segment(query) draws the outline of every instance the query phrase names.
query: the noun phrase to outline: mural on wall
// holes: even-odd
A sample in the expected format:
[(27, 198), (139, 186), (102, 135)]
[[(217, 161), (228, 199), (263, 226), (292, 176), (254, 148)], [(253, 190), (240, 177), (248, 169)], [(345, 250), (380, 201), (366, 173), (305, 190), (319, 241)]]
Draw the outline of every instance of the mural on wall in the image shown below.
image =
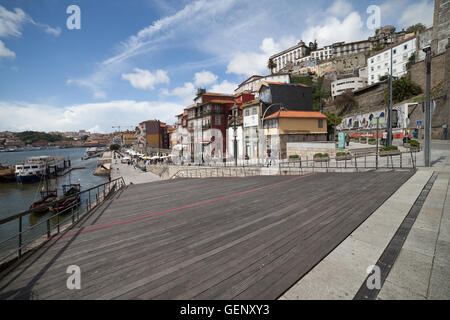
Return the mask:
[[(339, 130), (360, 129), (375, 129), (377, 125), (377, 118), (379, 118), (379, 128), (387, 128), (387, 110), (383, 109), (374, 112), (367, 113), (358, 115), (354, 115), (349, 117), (344, 118), (342, 122), (338, 127)], [(408, 128), (410, 121), (408, 115), (408, 110), (410, 105), (416, 105), (407, 103), (397, 106), (393, 106), (393, 128)]]

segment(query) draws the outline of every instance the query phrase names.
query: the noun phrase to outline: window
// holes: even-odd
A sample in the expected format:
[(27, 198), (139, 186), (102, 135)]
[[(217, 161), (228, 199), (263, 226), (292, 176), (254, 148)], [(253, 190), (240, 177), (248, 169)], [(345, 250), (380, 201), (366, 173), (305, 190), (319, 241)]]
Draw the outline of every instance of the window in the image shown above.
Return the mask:
[(319, 119), (318, 122), (318, 126), (319, 128), (323, 128), (323, 119)]
[(396, 54), (396, 49), (394, 49), (393, 52), (393, 54)]
[(252, 111), (252, 115), (257, 115), (257, 108), (253, 108)]
[(246, 109), (245, 112), (245, 116), (249, 116), (250, 114), (249, 113), (249, 109)]
[(215, 125), (219, 125), (217, 126), (221, 125), (221, 118), (222, 117), (219, 116), (215, 117)]
[(408, 45), (404, 45), (404, 50), (407, 50), (408, 49)]

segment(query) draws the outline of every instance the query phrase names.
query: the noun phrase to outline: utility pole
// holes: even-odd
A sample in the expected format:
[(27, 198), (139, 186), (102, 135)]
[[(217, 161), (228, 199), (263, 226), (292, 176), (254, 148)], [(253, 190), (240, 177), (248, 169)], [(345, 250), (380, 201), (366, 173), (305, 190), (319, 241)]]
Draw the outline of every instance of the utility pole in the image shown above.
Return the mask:
[(430, 167), (431, 142), (431, 100), (430, 96), (431, 78), (431, 56), (432, 52), (430, 47), (427, 47), (422, 50), (426, 53), (426, 57), (425, 61), (426, 65), (426, 98), (424, 114), (424, 132), (425, 130), (424, 140), (425, 148), (424, 153), (425, 167)]

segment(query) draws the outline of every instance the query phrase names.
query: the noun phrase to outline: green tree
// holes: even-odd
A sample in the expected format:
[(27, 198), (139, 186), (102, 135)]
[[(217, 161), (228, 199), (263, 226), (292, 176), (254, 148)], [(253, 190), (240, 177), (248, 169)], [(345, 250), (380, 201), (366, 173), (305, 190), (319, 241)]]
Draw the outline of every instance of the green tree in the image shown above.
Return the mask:
[(81, 138), (82, 141), (88, 141), (86, 140), (90, 137), (87, 135), (83, 135)]
[[(423, 92), (420, 86), (413, 82), (407, 78), (401, 78), (399, 79), (394, 79), (392, 86), (392, 98), (394, 103), (402, 102), (420, 94)], [(385, 103), (388, 104), (389, 102), (389, 87), (385, 91)]]
[(339, 117), (340, 116), (350, 112), (354, 109), (358, 107), (358, 103), (355, 98), (353, 92), (349, 91), (346, 91), (341, 94), (335, 98), (334, 103)]
[(407, 64), (406, 65), (406, 69), (409, 70), (410, 70), (410, 69), (415, 63), (415, 57), (416, 59), (415, 53), (413, 53), (408, 60)]
[(326, 112), (324, 113), (327, 118), (327, 132), (333, 136), (335, 135), (335, 128), (342, 122), (343, 118), (333, 113), (329, 112)]
[(120, 149), (120, 146), (117, 144), (111, 144), (110, 146), (110, 150), (112, 151), (116, 151)]
[(269, 59), (267, 67), (268, 67), (268, 68), (271, 72), (272, 74), (273, 72), (273, 68), (274, 70), (277, 66), (277, 64), (272, 60), (274, 59)]
[(414, 33), (426, 30), (426, 26), (421, 23), (418, 23), (411, 26), (406, 29), (406, 33)]

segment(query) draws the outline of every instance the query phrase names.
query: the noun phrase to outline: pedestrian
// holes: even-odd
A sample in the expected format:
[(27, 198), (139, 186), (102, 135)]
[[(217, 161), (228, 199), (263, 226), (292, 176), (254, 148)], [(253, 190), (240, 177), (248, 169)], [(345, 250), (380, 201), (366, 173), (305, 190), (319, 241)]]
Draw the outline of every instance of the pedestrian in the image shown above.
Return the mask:
[(350, 138), (348, 134), (346, 134), (345, 139), (346, 145), (349, 146)]
[(382, 145), (385, 146), (387, 145), (387, 141), (388, 137), (387, 131), (384, 131), (382, 135)]

